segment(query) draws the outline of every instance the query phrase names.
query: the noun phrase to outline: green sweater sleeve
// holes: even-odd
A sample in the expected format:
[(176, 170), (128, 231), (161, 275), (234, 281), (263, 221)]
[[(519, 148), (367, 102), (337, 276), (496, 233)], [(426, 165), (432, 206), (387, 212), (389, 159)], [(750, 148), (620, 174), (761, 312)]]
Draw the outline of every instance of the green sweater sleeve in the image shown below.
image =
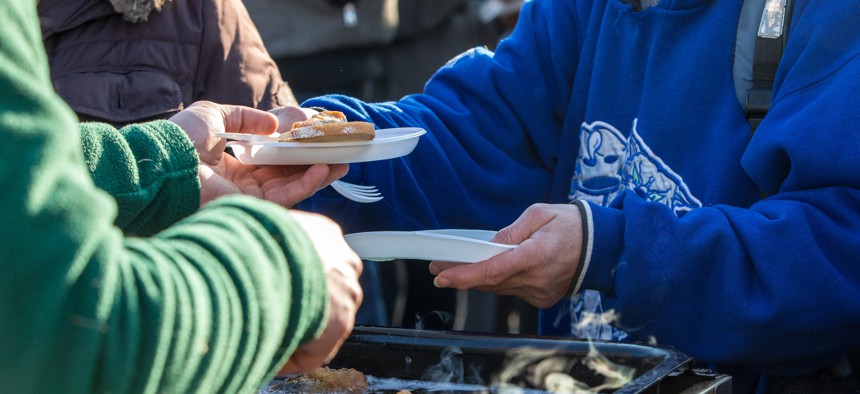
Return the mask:
[[(322, 330), (327, 299), (321, 263), (309, 241), (282, 207), (242, 196), (221, 199), (149, 238), (126, 238), (115, 225), (116, 201), (94, 184), (82, 156), (81, 141), (71, 110), (52, 92), (33, 0), (21, 2), (0, 0), (0, 185), (5, 186), (0, 198), (0, 300), (0, 386), (4, 392), (149, 392), (250, 392), (267, 380), (301, 342)], [(135, 171), (140, 179), (165, 179), (161, 186), (133, 180), (117, 180), (117, 184), (139, 184), (154, 188), (153, 203), (169, 205), (183, 193), (158, 190), (174, 181), (169, 174), (181, 168), (190, 153), (179, 145), (163, 144), (163, 167)], [(160, 218), (142, 219), (141, 229), (151, 225)], [(116, 177), (134, 173), (117, 170)], [(141, 202), (141, 213), (149, 209)]]
[(199, 207), (200, 196), (199, 192), (198, 161), (193, 145), (181, 128), (171, 122), (162, 120), (148, 123), (127, 126), (118, 131), (109, 125), (98, 123), (82, 123), (80, 127), (84, 158), (96, 186), (110, 194), (116, 201), (119, 208), (115, 224), (129, 234), (149, 236), (189, 215)]

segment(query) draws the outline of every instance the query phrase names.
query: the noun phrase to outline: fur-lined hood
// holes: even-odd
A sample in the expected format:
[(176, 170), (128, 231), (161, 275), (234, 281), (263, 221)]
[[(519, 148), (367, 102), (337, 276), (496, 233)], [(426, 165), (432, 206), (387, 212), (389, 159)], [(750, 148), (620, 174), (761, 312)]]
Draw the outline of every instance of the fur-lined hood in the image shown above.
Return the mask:
[(146, 21), (150, 13), (153, 9), (160, 11), (163, 4), (169, 0), (110, 0), (110, 2), (116, 12), (122, 14), (126, 20), (135, 23), (143, 21)]
[(74, 1), (62, 0), (39, 0), (37, 6), (42, 29), (43, 39), (47, 39), (56, 34), (72, 29), (96, 19), (118, 14), (123, 15), (124, 20), (134, 23), (146, 22), (153, 10), (160, 11), (163, 5), (173, 0), (78, 0)]

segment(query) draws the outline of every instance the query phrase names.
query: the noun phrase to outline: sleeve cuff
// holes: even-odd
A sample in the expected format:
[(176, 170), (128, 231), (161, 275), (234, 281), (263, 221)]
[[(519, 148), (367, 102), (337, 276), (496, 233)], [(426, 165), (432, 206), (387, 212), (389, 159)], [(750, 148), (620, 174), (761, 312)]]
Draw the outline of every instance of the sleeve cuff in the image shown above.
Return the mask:
[(582, 200), (573, 202), (580, 210), (582, 221), (582, 251), (578, 267), (571, 286), (571, 293), (575, 294), (584, 289), (596, 290), (610, 294), (614, 294), (614, 271), (620, 260), (623, 251), (624, 219), (623, 215), (620, 211), (606, 207), (596, 206)]
[(147, 227), (158, 231), (193, 213), (200, 208), (200, 190), (201, 186), (198, 171), (199, 159), (193, 143), (179, 126), (169, 121), (161, 120), (129, 126), (122, 130), (138, 161), (138, 168), (141, 175), (141, 187), (153, 190), (158, 190), (152, 202), (152, 215), (147, 215), (151, 220)]
[(591, 257), (593, 250), (593, 221), (591, 217), (591, 210), (589, 205), (585, 202), (581, 200), (577, 200), (572, 203), (579, 209), (581, 217), (582, 229), (582, 248), (578, 264), (568, 293), (575, 294), (579, 292), (583, 282), (585, 274), (592, 259)]

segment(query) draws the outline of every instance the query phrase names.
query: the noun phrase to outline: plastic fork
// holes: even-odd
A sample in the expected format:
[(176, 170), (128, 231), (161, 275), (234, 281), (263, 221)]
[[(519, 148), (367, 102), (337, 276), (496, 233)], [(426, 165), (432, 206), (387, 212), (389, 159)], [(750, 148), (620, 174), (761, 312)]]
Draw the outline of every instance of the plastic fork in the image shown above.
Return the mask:
[(384, 198), (379, 191), (373, 186), (358, 185), (344, 182), (337, 180), (330, 185), (333, 189), (346, 198), (361, 203), (374, 203)]

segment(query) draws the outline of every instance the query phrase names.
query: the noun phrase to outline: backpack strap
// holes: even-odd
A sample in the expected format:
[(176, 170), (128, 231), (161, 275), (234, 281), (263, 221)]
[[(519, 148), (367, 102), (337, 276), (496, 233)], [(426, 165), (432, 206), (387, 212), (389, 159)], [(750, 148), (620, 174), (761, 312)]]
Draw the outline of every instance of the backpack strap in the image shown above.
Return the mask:
[(754, 132), (770, 108), (774, 79), (788, 36), (788, 31), (794, 0), (745, 0), (741, 11), (736, 39), (733, 73), (738, 99), (751, 126), (751, 134)]

